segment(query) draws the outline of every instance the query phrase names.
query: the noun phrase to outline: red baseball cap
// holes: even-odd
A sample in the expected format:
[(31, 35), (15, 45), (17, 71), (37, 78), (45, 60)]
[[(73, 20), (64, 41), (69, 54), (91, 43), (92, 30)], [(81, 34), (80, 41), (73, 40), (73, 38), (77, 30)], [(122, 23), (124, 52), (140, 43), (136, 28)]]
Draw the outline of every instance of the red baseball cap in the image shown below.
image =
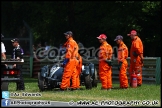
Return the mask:
[(129, 35), (128, 33), (127, 35), (129, 36), (133, 35), (137, 35), (137, 31), (136, 30), (132, 30)]
[(101, 39), (107, 39), (107, 36), (105, 34), (101, 34), (96, 38)]

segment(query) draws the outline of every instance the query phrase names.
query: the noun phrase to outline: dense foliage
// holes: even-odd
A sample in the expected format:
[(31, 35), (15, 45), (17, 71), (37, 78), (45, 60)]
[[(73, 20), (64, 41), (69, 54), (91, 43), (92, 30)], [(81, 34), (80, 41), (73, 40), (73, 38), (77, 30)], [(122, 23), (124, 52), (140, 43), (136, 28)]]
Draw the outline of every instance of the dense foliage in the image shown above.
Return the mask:
[(43, 45), (45, 41), (49, 42), (52, 46), (59, 46), (59, 44), (65, 42), (65, 38), (63, 33), (69, 30), (73, 31), (75, 40), (79, 41), (83, 43), (85, 47), (89, 47), (93, 46), (97, 48), (99, 47), (99, 41), (95, 38), (101, 34), (101, 33), (105, 33), (108, 37), (107, 41), (113, 46), (117, 46), (113, 39), (119, 34), (124, 37), (124, 41), (130, 49), (131, 42), (130, 38), (126, 35), (133, 29), (137, 29), (138, 33), (144, 44), (144, 56), (161, 56), (160, 48), (161, 49), (160, 41), (161, 37), (161, 1), (143, 1), (139, 2), (131, 1), (115, 1), (109, 2), (103, 1), (101, 2), (93, 1), (82, 2), (84, 1), (77, 2), (71, 1), (67, 2), (59, 1), (43, 1), (45, 2), (31, 1), (30, 2), (24, 1), (20, 2), (16, 1), (1, 1), (1, 33), (7, 38), (11, 38), (16, 37), (20, 38), (29, 37), (29, 34), (24, 25), (24, 20), (28, 24), (31, 29), (34, 41), (34, 45), (41, 41)]

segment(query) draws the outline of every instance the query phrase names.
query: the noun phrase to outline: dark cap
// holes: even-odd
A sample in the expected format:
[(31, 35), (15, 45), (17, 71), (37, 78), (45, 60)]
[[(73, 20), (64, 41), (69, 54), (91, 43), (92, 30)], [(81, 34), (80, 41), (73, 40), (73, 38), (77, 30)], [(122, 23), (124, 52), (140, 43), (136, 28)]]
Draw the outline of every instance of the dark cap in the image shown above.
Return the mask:
[(17, 38), (15, 38), (10, 41), (12, 42), (19, 42), (19, 39)]
[(123, 40), (123, 36), (119, 35), (115, 37), (117, 38), (114, 39), (114, 41), (120, 40)]
[(74, 34), (70, 31), (66, 31), (68, 32), (64, 33), (64, 35), (72, 35)]

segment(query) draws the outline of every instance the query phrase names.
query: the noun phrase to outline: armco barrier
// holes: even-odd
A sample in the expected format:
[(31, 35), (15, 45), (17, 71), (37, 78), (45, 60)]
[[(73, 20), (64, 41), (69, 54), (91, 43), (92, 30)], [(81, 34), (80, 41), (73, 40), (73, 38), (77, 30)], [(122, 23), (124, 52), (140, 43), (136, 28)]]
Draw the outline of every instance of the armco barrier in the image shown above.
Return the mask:
[[(161, 78), (161, 74), (160, 76), (161, 70), (161, 63), (159, 59), (161, 58), (159, 57), (145, 57), (144, 60), (144, 64), (142, 69), (143, 81), (143, 82), (148, 83), (153, 83), (160, 84)], [(114, 60), (113, 63), (114, 64), (112, 68), (112, 77), (113, 81), (119, 81), (119, 72), (117, 66), (118, 65), (117, 60)], [(87, 63), (90, 62), (94, 63), (98, 71), (98, 60), (91, 59), (93, 60), (84, 60), (83, 63)], [(128, 62), (128, 69), (129, 67), (130, 60), (129, 56), (127, 60)], [(128, 76), (128, 71), (127, 74)], [(129, 77), (128, 78), (129, 80)]]

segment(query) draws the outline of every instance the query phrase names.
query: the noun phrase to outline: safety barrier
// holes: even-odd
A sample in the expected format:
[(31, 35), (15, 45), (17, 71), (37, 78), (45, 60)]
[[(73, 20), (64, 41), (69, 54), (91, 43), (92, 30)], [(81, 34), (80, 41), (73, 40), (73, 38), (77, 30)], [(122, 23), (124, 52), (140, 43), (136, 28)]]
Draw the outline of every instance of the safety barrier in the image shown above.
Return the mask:
[[(143, 77), (143, 82), (150, 83), (150, 82), (152, 83), (161, 84), (161, 57), (145, 57), (144, 60), (144, 65), (142, 69)], [(27, 74), (34, 78), (37, 78), (37, 74), (40, 70), (41, 67), (45, 65), (50, 65), (54, 64), (54, 62), (46, 60), (44, 60), (40, 61), (34, 58), (31, 61), (31, 57), (26, 55), (25, 57), (24, 55), (24, 62), (25, 60), (23, 67), (23, 74)], [(119, 79), (119, 72), (117, 68), (117, 62), (118, 61), (114, 60), (114, 64), (112, 68), (112, 77), (113, 81), (118, 81)], [(89, 63), (90, 62), (94, 63), (97, 70), (98, 70), (98, 60), (96, 59), (83, 59), (83, 64)], [(128, 60), (128, 66), (129, 68), (130, 59), (131, 58), (126, 59)]]
[[(153, 83), (160, 84), (161, 82), (161, 57), (145, 57), (143, 62), (144, 64), (142, 70), (143, 82), (148, 83)], [(113, 63), (114, 64), (112, 68), (112, 80), (115, 81), (119, 81), (119, 73), (117, 65), (118, 65), (117, 60), (114, 60)], [(97, 59), (94, 60), (94, 59), (90, 60), (84, 60), (83, 63), (87, 63), (90, 62), (94, 63), (98, 71), (98, 63), (99, 63)], [(128, 65), (127, 74), (129, 80), (129, 76), (128, 72), (129, 68), (130, 59), (128, 56), (127, 62), (128, 60)]]

